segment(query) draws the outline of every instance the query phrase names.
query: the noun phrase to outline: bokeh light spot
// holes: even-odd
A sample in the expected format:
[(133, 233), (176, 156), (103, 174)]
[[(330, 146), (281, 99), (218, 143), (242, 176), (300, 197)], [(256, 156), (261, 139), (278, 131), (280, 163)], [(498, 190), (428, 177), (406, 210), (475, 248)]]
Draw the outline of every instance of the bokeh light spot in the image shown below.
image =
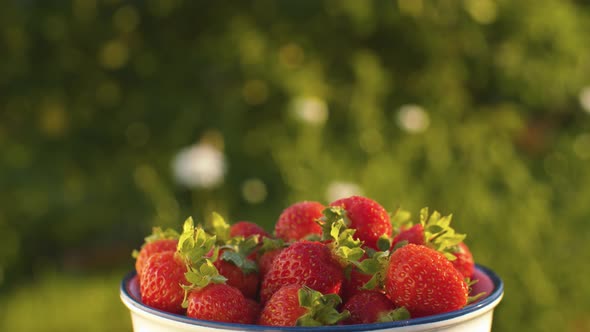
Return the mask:
[(582, 88), (579, 94), (579, 101), (581, 106), (586, 112), (590, 113), (590, 86), (585, 86), (587, 87)]
[(475, 21), (481, 24), (488, 24), (492, 23), (496, 20), (497, 14), (497, 7), (496, 3), (492, 0), (465, 0), (465, 9)]
[(326, 198), (328, 202), (332, 202), (337, 200), (343, 198), (349, 197), (355, 195), (362, 195), (362, 190), (357, 183), (336, 181), (329, 184), (326, 190)]
[(397, 116), (397, 122), (400, 127), (404, 130), (411, 133), (419, 133), (423, 132), (427, 130), (430, 124), (430, 120), (428, 114), (421, 106), (417, 105), (408, 104), (400, 107)]
[(398, 6), (401, 12), (412, 16), (416, 16), (416, 17), (421, 15), (423, 10), (423, 4), (422, 0), (398, 0)]
[(257, 204), (262, 202), (266, 199), (267, 195), (267, 189), (266, 185), (262, 180), (255, 178), (249, 179), (243, 182), (242, 187), (242, 195), (245, 201), (251, 204)]
[(52, 102), (47, 102), (43, 105), (41, 110), (41, 114), (39, 118), (39, 125), (42, 132), (46, 135), (50, 137), (55, 137), (62, 136), (66, 130), (68, 121), (66, 112), (64, 108), (63, 104), (55, 101), (50, 101)]
[(322, 125), (327, 121), (328, 117), (328, 107), (325, 101), (318, 97), (296, 97), (292, 102), (291, 110), (295, 118), (299, 121), (303, 123), (314, 125)]
[(99, 60), (101, 64), (104, 68), (111, 69), (113, 70), (122, 68), (126, 64), (128, 60), (129, 51), (127, 45), (119, 41), (115, 40), (111, 40), (104, 45), (101, 50), (99, 54)]
[(178, 183), (189, 188), (213, 188), (218, 186), (223, 182), (226, 169), (226, 163), (224, 154), (211, 144), (204, 143), (185, 148), (179, 151), (172, 161), (172, 167), (174, 175)]

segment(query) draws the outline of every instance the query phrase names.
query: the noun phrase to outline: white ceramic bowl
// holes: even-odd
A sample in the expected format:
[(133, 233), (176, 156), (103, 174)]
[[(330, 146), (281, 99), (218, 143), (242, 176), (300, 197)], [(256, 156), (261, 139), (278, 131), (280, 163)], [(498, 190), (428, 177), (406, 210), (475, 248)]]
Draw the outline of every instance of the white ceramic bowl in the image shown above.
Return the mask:
[(488, 293), (484, 298), (457, 311), (425, 317), (387, 323), (331, 326), (317, 327), (277, 327), (224, 323), (193, 319), (185, 316), (173, 314), (149, 307), (141, 303), (138, 283), (135, 271), (130, 273), (122, 280), (120, 293), (123, 303), (130, 309), (134, 332), (206, 332), (241, 331), (258, 332), (267, 331), (318, 332), (335, 331), (342, 332), (365, 331), (418, 332), (428, 331), (451, 332), (487, 332), (491, 331), (493, 311), (503, 297), (503, 282), (494, 272), (477, 264), (474, 278), (480, 281), (473, 286), (473, 295), (482, 292)]

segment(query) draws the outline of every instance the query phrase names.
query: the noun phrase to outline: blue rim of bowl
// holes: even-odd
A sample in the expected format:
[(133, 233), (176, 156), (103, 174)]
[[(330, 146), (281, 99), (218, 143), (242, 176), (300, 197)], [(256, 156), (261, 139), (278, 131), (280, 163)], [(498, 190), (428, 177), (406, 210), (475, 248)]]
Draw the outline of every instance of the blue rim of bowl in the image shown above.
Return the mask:
[(365, 324), (311, 327), (280, 327), (219, 322), (194, 319), (186, 316), (165, 312), (145, 305), (138, 301), (130, 294), (127, 286), (132, 279), (136, 274), (135, 270), (129, 273), (123, 278), (120, 288), (122, 293), (137, 307), (148, 313), (155, 315), (159, 317), (196, 326), (200, 326), (218, 329), (248, 331), (308, 331), (310, 330), (318, 332), (335, 331), (349, 332), (358, 331), (367, 331), (407, 326), (411, 326), (445, 321), (471, 313), (489, 305), (495, 301), (503, 294), (504, 284), (500, 277), (491, 270), (476, 263), (476, 267), (490, 278), (494, 285), (493, 291), (485, 298), (473, 304), (466, 306), (462, 309), (446, 313), (400, 321), (383, 323)]

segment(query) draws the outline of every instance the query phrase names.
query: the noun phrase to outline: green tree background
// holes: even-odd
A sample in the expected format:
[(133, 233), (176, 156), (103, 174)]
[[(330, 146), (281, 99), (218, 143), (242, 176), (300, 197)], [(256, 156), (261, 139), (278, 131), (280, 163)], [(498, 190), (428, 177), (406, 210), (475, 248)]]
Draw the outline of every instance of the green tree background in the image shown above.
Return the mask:
[[(455, 227), (464, 232), (478, 262), (492, 268), (506, 281), (506, 296), (494, 315), (494, 331), (589, 331), (590, 215), (590, 4), (586, 1), (430, 0), (361, 1), (349, 0), (299, 1), (78, 0), (63, 1), (3, 0), (0, 18), (0, 330), (19, 331), (131, 331), (130, 316), (118, 298), (118, 284), (125, 272), (132, 269), (131, 250), (138, 247), (153, 225), (178, 227), (189, 214), (202, 221), (215, 209), (233, 221), (253, 220), (270, 230), (280, 211), (292, 202), (305, 199), (327, 203), (337, 193), (356, 191), (376, 199), (390, 211), (400, 206), (415, 212), (424, 205), (454, 215)], [(172, 165), (179, 152), (190, 146), (208, 147), (223, 154), (224, 173), (209, 169), (207, 174), (224, 176), (219, 183), (196, 182), (188, 186), (185, 178), (175, 179)]]

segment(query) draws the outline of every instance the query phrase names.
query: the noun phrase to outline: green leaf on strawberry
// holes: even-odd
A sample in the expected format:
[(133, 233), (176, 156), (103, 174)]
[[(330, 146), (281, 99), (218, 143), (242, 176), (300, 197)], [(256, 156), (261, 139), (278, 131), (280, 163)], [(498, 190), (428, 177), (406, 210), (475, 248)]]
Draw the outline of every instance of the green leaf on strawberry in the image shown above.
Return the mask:
[(209, 259), (203, 259), (197, 267), (191, 267), (189, 271), (185, 274), (186, 280), (192, 284), (186, 287), (191, 289), (200, 288), (204, 287), (211, 283), (221, 283), (225, 282), (226, 278), (220, 275), (215, 267)]
[(410, 315), (409, 311), (404, 307), (400, 307), (391, 311), (380, 314), (378, 320), (376, 321), (380, 323), (383, 322), (392, 322), (396, 321), (407, 320), (411, 318)]
[(443, 252), (445, 251), (450, 252), (453, 248), (465, 239), (466, 235), (456, 233), (454, 229), (450, 225), (452, 218), (452, 214), (442, 217), (438, 211), (434, 211), (429, 218), (428, 213), (428, 208), (423, 208), (420, 212), (420, 223), (423, 225), (425, 234), (426, 242), (432, 245), (436, 249)]
[(399, 208), (391, 214), (390, 218), (392, 226), (393, 229), (396, 234), (398, 233), (403, 229), (411, 227), (412, 222), (411, 219), (411, 213), (408, 211), (401, 208)]
[(369, 253), (369, 257), (355, 264), (358, 269), (365, 274), (372, 275), (371, 279), (363, 285), (362, 289), (369, 290), (378, 289), (382, 287), (384, 282), (385, 277), (385, 273), (387, 269), (389, 262), (390, 251), (373, 251)]
[(180, 236), (177, 248), (177, 256), (181, 258), (188, 268), (185, 274), (186, 279), (191, 285), (181, 285), (185, 292), (185, 297), (183, 303), (184, 308), (188, 305), (187, 300), (188, 292), (194, 289), (204, 287), (210, 283), (221, 283), (225, 282), (226, 278), (220, 275), (217, 269), (212, 262), (218, 259), (219, 253), (219, 247), (215, 247), (216, 241), (216, 236), (208, 234), (202, 227), (195, 227), (193, 219), (189, 216), (183, 224), (183, 232)]
[[(424, 244), (429, 247), (438, 251), (445, 255), (448, 260), (452, 261), (456, 259), (455, 252), (459, 243), (463, 242), (466, 237), (465, 234), (456, 233), (454, 229), (450, 226), (452, 219), (452, 214), (443, 217), (438, 211), (435, 211), (431, 214), (429, 214), (429, 209), (426, 207), (420, 210), (419, 216), (424, 235)], [(410, 224), (406, 224), (404, 227), (413, 226)]]
[(185, 274), (185, 278), (191, 285), (181, 285), (185, 292), (182, 305), (184, 309), (188, 307), (188, 295), (191, 290), (203, 288), (212, 283), (225, 283), (227, 279), (224, 276), (220, 275), (217, 269), (210, 260), (206, 258), (202, 258), (201, 260), (192, 265), (188, 266), (188, 270)]
[(321, 240), (331, 240), (333, 236), (332, 235), (332, 225), (336, 223), (342, 223), (346, 229), (350, 224), (350, 220), (347, 218), (346, 211), (344, 208), (337, 206), (332, 206), (328, 207), (322, 211), (323, 217), (318, 220), (318, 222), (322, 228), (322, 235)]
[(193, 220), (190, 216), (185, 222), (183, 226), (183, 233), (180, 235), (177, 250), (178, 254), (184, 260), (187, 265), (191, 265), (197, 262), (214, 249), (216, 241), (216, 237), (206, 233), (204, 229), (200, 227), (195, 228)]
[(346, 221), (346, 213), (344, 209), (340, 207), (329, 207), (324, 210), (324, 217), (321, 222), (323, 231), (322, 234), (322, 240), (329, 241), (329, 247), (342, 266), (347, 266), (357, 261), (363, 256), (365, 251), (361, 247), (363, 242), (353, 237), (355, 230), (347, 228)]
[(230, 240), (231, 236), (230, 235), (230, 226), (220, 214), (213, 212), (211, 221), (209, 226), (211, 233), (217, 237), (217, 239), (220, 243), (224, 243)]
[(299, 305), (304, 308), (308, 309), (308, 312), (300, 317), (297, 321), (296, 326), (314, 326), (333, 325), (348, 317), (351, 314), (347, 311), (340, 312), (335, 308), (342, 302), (339, 296), (335, 294), (327, 294), (325, 295), (306, 286), (303, 286), (298, 292)]
[(262, 240), (262, 245), (258, 248), (260, 254), (262, 254), (266, 252), (275, 250), (280, 248), (287, 247), (288, 245), (284, 240), (277, 238), (263, 237)]
[[(142, 247), (150, 243), (161, 240), (168, 240), (166, 239), (174, 240), (178, 239), (179, 235), (177, 231), (173, 229), (169, 228), (163, 230), (159, 227), (153, 227), (152, 230), (152, 234), (144, 238), (144, 243)], [(139, 250), (133, 250), (132, 255), (133, 258), (137, 258), (139, 254)]]
[(246, 274), (255, 272), (258, 270), (258, 266), (252, 260), (248, 259), (243, 254), (233, 251), (227, 250), (222, 253), (220, 259), (231, 262), (242, 270)]
[(248, 256), (254, 252), (258, 246), (261, 237), (253, 235), (246, 238), (242, 236), (237, 236), (232, 238), (225, 244), (219, 247), (222, 252), (220, 259), (231, 262), (242, 270), (246, 274), (258, 271), (258, 267)]

